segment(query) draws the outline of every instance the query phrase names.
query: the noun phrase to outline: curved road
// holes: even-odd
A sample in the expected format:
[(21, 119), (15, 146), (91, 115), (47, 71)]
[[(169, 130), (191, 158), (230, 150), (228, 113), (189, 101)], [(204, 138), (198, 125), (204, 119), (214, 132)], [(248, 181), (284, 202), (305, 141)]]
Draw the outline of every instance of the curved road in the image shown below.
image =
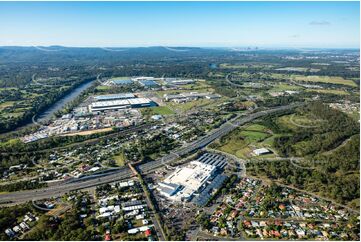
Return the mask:
[[(82, 189), (116, 181), (132, 177), (132, 173), (128, 167), (125, 167), (113, 173), (98, 177), (80, 178), (80, 179), (54, 186), (33, 190), (20, 191), (11, 193), (0, 194), (0, 206), (12, 205), (25, 202), (31, 200), (37, 200), (62, 195), (70, 191)], [(182, 147), (163, 157), (157, 160), (143, 164), (138, 165), (139, 172), (147, 172), (161, 167), (165, 164), (175, 160), (180, 156), (183, 156), (204, 147), (213, 141), (227, 134), (239, 126), (266, 115), (277, 112), (292, 109), (301, 105), (299, 104), (290, 104), (292, 105), (283, 106), (250, 114), (246, 117), (237, 117), (232, 120), (232, 123), (228, 122), (222, 125), (208, 134), (191, 143), (184, 147)]]

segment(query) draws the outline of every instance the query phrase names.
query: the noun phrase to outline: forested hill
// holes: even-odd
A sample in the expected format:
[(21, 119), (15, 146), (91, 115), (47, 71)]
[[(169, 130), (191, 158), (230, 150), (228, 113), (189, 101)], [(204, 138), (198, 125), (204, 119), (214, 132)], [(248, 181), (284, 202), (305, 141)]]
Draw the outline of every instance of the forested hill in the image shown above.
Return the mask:
[(305, 159), (296, 163), (287, 160), (258, 162), (260, 163), (250, 163), (247, 170), (250, 174), (264, 176), (298, 188), (310, 191), (335, 200), (355, 208), (359, 207), (360, 175), (359, 171), (360, 167), (360, 133), (359, 123), (340, 111), (331, 108), (326, 105), (319, 103), (312, 103), (306, 107), (298, 110), (296, 114), (310, 117), (320, 122), (314, 127), (299, 128), (291, 130), (284, 127), (275, 119), (267, 121), (273, 125), (273, 129), (283, 130), (284, 134), (275, 140), (275, 147), (280, 154), (284, 157), (302, 157)]

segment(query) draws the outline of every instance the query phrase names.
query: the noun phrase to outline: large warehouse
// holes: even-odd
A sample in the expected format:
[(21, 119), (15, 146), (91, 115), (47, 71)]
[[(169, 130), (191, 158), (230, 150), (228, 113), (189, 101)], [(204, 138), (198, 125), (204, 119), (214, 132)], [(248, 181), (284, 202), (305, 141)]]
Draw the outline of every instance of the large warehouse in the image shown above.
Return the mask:
[(136, 108), (149, 107), (156, 106), (157, 104), (151, 100), (147, 98), (132, 98), (128, 99), (124, 99), (108, 101), (104, 101), (94, 102), (89, 105), (89, 110), (90, 112), (94, 112), (108, 110), (116, 110), (130, 108)]
[(197, 161), (191, 161), (187, 166), (178, 168), (168, 177), (162, 182), (158, 183), (158, 191), (169, 199), (176, 201), (190, 201), (194, 194), (198, 192), (203, 189), (206, 185), (207, 181), (214, 176), (216, 170), (217, 170), (216, 166), (210, 165)]
[(135, 98), (136, 96), (134, 94), (130, 93), (121, 93), (117, 94), (103, 95), (96, 96), (93, 98), (97, 101), (106, 101), (115, 100), (126, 99)]
[(191, 79), (182, 79), (172, 78), (168, 78), (164, 81), (168, 84), (171, 85), (184, 85), (191, 84), (195, 83), (195, 81)]
[(188, 93), (170, 94), (164, 94), (163, 97), (164, 101), (169, 102), (167, 101), (172, 101), (178, 103), (186, 102), (203, 98), (208, 99), (214, 99), (222, 97), (218, 94), (206, 93), (190, 92)]

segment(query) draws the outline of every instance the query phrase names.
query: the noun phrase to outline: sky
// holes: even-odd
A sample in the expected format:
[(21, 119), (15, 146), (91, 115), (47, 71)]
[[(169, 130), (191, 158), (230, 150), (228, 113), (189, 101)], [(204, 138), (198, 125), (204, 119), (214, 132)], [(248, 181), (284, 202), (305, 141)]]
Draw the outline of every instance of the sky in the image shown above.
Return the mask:
[(0, 46), (44, 46), (55, 45), (85, 47), (125, 47), (148, 46), (188, 46), (211, 47), (270, 47), (359, 48), (360, 37), (360, 6), (357, 2), (0, 2)]

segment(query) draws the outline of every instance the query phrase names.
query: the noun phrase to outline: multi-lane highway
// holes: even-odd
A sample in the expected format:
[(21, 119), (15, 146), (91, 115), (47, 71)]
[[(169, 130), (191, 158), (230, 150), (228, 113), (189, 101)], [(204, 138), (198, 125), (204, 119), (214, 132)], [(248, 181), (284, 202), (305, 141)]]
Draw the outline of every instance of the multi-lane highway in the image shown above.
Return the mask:
[[(40, 199), (62, 195), (68, 192), (95, 186), (102, 184), (124, 179), (131, 177), (132, 173), (128, 167), (123, 168), (100, 177), (91, 177), (83, 178), (69, 182), (40, 189), (14, 192), (5, 194), (0, 194), (0, 206), (5, 205), (9, 205), (26, 202), (27, 201)], [(263, 111), (252, 113), (246, 116), (237, 117), (229, 122), (225, 123), (213, 131), (193, 142), (174, 151), (158, 160), (139, 165), (138, 168), (141, 172), (145, 172), (154, 170), (166, 164), (175, 160), (179, 157), (188, 154), (204, 147), (213, 141), (227, 134), (239, 126), (266, 115), (273, 113), (291, 109), (292, 109), (300, 105), (298, 104), (293, 104), (291, 105), (283, 106)]]

